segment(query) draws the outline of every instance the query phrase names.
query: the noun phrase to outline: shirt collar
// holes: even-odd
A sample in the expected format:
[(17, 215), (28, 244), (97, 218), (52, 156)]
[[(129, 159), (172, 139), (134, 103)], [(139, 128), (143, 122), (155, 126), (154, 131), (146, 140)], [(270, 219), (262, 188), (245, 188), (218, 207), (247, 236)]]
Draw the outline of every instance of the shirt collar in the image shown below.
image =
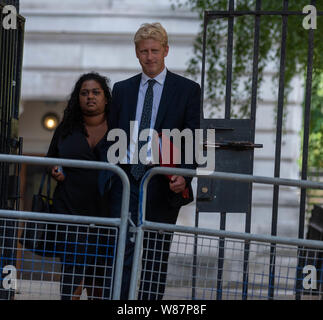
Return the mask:
[(160, 85), (162, 85), (164, 84), (167, 72), (167, 71), (166, 67), (164, 67), (163, 71), (156, 76), (157, 77), (151, 78), (143, 72), (142, 73), (141, 84), (144, 85), (146, 84), (148, 80), (153, 79), (157, 81)]

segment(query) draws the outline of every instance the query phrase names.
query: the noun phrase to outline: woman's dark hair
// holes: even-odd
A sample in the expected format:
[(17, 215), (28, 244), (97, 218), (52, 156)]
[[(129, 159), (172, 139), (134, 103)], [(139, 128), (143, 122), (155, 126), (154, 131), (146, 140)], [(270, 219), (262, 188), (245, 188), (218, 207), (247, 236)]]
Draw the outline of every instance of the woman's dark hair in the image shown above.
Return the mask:
[(70, 98), (64, 111), (63, 119), (61, 123), (62, 135), (64, 137), (71, 133), (75, 127), (79, 127), (86, 136), (88, 135), (86, 131), (79, 101), (79, 95), (82, 84), (86, 81), (90, 80), (94, 80), (98, 82), (101, 86), (107, 101), (105, 108), (105, 113), (108, 120), (109, 107), (111, 100), (111, 94), (109, 86), (109, 80), (105, 77), (95, 72), (91, 72), (82, 75), (77, 81), (71, 94)]

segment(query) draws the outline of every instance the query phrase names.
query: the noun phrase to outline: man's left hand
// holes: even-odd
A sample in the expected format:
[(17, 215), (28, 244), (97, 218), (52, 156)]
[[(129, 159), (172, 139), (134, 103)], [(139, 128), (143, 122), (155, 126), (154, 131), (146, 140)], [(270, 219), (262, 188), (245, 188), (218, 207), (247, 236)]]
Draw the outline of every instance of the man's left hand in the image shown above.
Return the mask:
[(172, 175), (169, 185), (170, 188), (173, 192), (178, 193), (179, 193), (185, 190), (186, 184), (186, 182), (183, 176)]

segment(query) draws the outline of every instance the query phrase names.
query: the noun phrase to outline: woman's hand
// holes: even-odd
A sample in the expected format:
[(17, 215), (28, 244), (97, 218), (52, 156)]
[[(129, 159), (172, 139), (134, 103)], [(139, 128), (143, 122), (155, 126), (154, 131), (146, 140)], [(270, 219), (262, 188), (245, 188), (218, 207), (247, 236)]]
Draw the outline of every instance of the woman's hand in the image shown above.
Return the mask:
[(59, 182), (60, 182), (64, 181), (65, 177), (66, 176), (62, 173), (64, 172), (58, 171), (58, 167), (56, 166), (55, 165), (52, 169), (51, 174), (54, 179)]

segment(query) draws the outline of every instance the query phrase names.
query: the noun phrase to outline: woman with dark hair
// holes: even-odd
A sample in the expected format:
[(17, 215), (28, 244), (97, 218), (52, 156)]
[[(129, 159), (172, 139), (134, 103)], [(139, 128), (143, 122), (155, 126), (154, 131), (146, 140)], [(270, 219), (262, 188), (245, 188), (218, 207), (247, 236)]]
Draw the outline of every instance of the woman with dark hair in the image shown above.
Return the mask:
[[(100, 149), (106, 141), (108, 114), (111, 96), (107, 78), (95, 73), (88, 73), (81, 76), (76, 83), (65, 110), (63, 119), (55, 131), (47, 153), (47, 157), (95, 161), (100, 161)], [(105, 271), (107, 245), (102, 246), (102, 252), (98, 252), (98, 244), (108, 244), (107, 236), (96, 228), (85, 229), (87, 227), (58, 225), (57, 254), (61, 259), (62, 266), (61, 289), (61, 300), (78, 298), (83, 285), (98, 288), (108, 285), (103, 283)], [(53, 211), (57, 213), (90, 216), (107, 216), (107, 208), (98, 190), (98, 170), (67, 167), (59, 168), (55, 166), (51, 170), (52, 177), (58, 182), (53, 197)], [(89, 298), (102, 298), (102, 292), (87, 290)]]

